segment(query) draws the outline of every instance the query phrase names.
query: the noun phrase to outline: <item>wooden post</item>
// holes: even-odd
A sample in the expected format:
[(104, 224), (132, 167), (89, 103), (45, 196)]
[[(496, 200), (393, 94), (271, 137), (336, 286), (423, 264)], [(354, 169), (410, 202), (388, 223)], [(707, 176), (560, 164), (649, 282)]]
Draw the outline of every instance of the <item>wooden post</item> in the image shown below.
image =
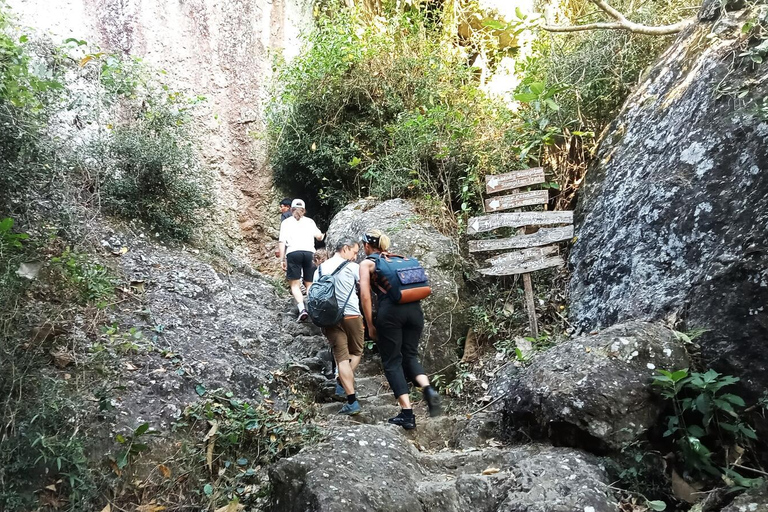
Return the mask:
[[(539, 336), (538, 325), (536, 316), (535, 303), (535, 299), (532, 286), (532, 282), (530, 273), (522, 273), (524, 288), (526, 308), (531, 332), (531, 336), (536, 340)], [(519, 235), (524, 235), (526, 231), (525, 227), (521, 227), (517, 231)]]

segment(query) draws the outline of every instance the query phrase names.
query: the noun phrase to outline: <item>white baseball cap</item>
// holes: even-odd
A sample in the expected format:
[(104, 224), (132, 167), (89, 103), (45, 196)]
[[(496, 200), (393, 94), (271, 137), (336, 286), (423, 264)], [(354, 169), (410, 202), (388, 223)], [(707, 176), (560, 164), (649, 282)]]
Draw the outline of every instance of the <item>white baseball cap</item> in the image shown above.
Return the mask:
[(305, 204), (303, 200), (299, 199), (294, 199), (291, 204), (291, 208), (305, 208)]

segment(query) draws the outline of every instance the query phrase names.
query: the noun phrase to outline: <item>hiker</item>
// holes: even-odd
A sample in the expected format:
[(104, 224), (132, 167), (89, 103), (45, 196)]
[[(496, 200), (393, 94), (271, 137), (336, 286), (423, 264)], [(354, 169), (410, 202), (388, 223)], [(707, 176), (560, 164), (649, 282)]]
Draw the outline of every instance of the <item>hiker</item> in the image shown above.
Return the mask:
[[(354, 372), (362, 359), (364, 340), (364, 327), (359, 305), (359, 300), (356, 288), (360, 274), (359, 265), (354, 262), (359, 251), (359, 242), (351, 238), (342, 238), (336, 245), (334, 255), (319, 266), (312, 281), (316, 282), (323, 276), (334, 275), (336, 304), (344, 310), (341, 320), (335, 325), (323, 328), (323, 333), (330, 343), (337, 369), (342, 392), (346, 394), (347, 403), (340, 409), (339, 414), (348, 415), (360, 414), (361, 408), (356, 396), (354, 384)], [(337, 383), (337, 395), (339, 390), (339, 383)], [(337, 273), (333, 274), (338, 269)]]
[(285, 198), (281, 200), (279, 208), (280, 208), (280, 223), (288, 218), (291, 217), (291, 210), (292, 200), (289, 198)]
[[(403, 303), (395, 302), (387, 291), (391, 288), (382, 272), (380, 259), (387, 259), (390, 240), (387, 235), (378, 230), (369, 230), (362, 237), (366, 258), (360, 265), (360, 293), (363, 312), (371, 338), (377, 341), (386, 377), (392, 390), (400, 405), (402, 412), (387, 421), (408, 430), (415, 429), (416, 423), (409, 397), (409, 390), (406, 378), (422, 388), (423, 394), (427, 402), (430, 416), (436, 416), (442, 413), (438, 393), (430, 384), (427, 376), (418, 359), (418, 344), (424, 325), (424, 317), (419, 300)], [(372, 307), (372, 292), (376, 293), (378, 304), (377, 317), (373, 320)]]
[(297, 303), (299, 313), (297, 321), (302, 322), (306, 320), (308, 315), (305, 308), (304, 299), (301, 288), (301, 279), (303, 274), (304, 286), (308, 292), (312, 283), (313, 269), (314, 241), (323, 239), (324, 235), (317, 227), (314, 221), (306, 216), (305, 203), (300, 199), (294, 199), (291, 204), (291, 216), (281, 223), (279, 238), (278, 257), (281, 261), (293, 296)]
[[(280, 223), (282, 224), (283, 221), (291, 216), (291, 210), (290, 212), (292, 202), (290, 198), (285, 198), (281, 200), (279, 205), (280, 213)], [(279, 258), (279, 247), (275, 249), (275, 256)]]

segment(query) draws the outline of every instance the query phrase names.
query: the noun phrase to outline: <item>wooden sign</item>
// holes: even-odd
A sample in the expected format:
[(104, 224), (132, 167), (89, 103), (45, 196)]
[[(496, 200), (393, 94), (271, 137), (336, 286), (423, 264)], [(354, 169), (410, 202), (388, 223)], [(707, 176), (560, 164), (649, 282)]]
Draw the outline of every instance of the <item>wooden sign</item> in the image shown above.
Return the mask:
[(534, 168), (495, 175), (485, 176), (486, 186), (486, 193), (491, 194), (507, 190), (538, 184), (545, 182), (545, 177), (543, 167)]
[(506, 210), (528, 206), (542, 204), (546, 204), (550, 198), (547, 190), (535, 190), (537, 191), (520, 192), (514, 193), (509, 195), (494, 197), (485, 200), (485, 212), (493, 212), (502, 210)]
[(469, 241), (469, 248), (470, 252), (476, 252), (526, 248), (546, 245), (552, 243), (572, 239), (574, 234), (573, 225), (568, 226), (551, 228), (542, 228), (534, 234), (517, 236), (510, 238), (491, 240), (475, 240)]
[[(492, 267), (478, 270), (484, 275), (495, 276), (522, 274), (526, 308), (530, 324), (531, 335), (536, 339), (539, 335), (536, 313), (535, 299), (530, 272), (552, 267), (562, 266), (566, 263), (557, 253), (558, 248), (552, 243), (573, 239), (573, 212), (567, 211), (545, 212), (518, 212), (512, 213), (501, 213), (476, 217), (469, 219), (467, 233), (471, 235), (501, 228), (517, 228), (517, 236), (503, 239), (469, 241), (469, 252), (495, 251), (510, 249), (523, 249), (487, 259)], [(488, 197), (484, 202), (486, 213), (548, 203), (548, 190), (523, 191), (521, 188), (546, 182), (543, 168), (538, 167), (504, 174), (486, 176), (486, 193), (490, 194), (517, 189), (503, 196)], [(525, 226), (564, 226), (541, 228), (535, 233), (526, 234)]]
[(486, 262), (493, 266), (512, 264), (518, 264), (556, 254), (558, 250), (557, 246), (553, 245), (549, 246), (532, 248), (506, 253), (486, 260)]
[(531, 225), (544, 225), (573, 224), (573, 211), (547, 211), (545, 212), (525, 212), (503, 213), (478, 217), (469, 218), (467, 233), (471, 235), (476, 233), (485, 232), (504, 227), (515, 228)]
[(523, 274), (552, 267), (563, 266), (565, 262), (560, 255), (551, 257), (545, 257), (516, 264), (508, 263), (497, 265), (487, 269), (479, 269), (480, 273), (487, 275), (493, 275), (498, 276), (519, 274)]

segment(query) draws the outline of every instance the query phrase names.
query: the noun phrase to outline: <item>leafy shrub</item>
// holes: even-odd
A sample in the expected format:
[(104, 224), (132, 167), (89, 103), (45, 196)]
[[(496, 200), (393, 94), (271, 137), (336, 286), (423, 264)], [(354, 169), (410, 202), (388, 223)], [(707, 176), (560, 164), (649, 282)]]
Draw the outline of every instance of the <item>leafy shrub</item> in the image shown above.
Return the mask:
[(55, 66), (38, 66), (33, 73), (32, 56), (26, 35), (21, 35), (7, 13), (4, 2), (0, 2), (0, 170), (0, 207), (3, 211), (16, 213), (26, 208), (25, 196), (30, 192), (45, 186), (53, 173), (51, 149), (45, 127), (48, 117), (47, 107), (54, 102), (63, 86), (58, 79)]
[(721, 479), (734, 486), (749, 487), (759, 484), (761, 480), (744, 477), (732, 464), (728, 450), (748, 449), (757, 438), (757, 434), (744, 420), (745, 402), (739, 395), (725, 392), (726, 388), (738, 382), (739, 378), (720, 374), (711, 369), (704, 373), (692, 372), (684, 369), (673, 372), (658, 370), (660, 375), (654, 376), (654, 383), (661, 395), (671, 403), (674, 413), (667, 417), (665, 436), (674, 439), (681, 459), (687, 467), (701, 477)]
[(103, 306), (105, 302), (114, 296), (114, 289), (118, 282), (109, 269), (93, 260), (88, 254), (74, 252), (68, 248), (59, 256), (51, 259), (51, 266), (54, 273), (54, 279), (58, 280), (65, 294), (71, 293), (76, 301), (84, 304), (89, 303), (96, 303)]
[(209, 175), (198, 159), (190, 126), (190, 109), (200, 98), (191, 99), (172, 91), (144, 75), (149, 72), (133, 61), (124, 61), (108, 55), (101, 66), (102, 83), (113, 98), (122, 99), (131, 114), (129, 119), (113, 129), (97, 156), (97, 161), (106, 163), (106, 172), (102, 172), (102, 203), (107, 211), (125, 218), (143, 220), (153, 229), (179, 240), (188, 240), (202, 223), (205, 210), (211, 205)]
[(372, 195), (383, 197), (411, 197), (439, 201), (448, 212), (468, 210), (479, 206), (479, 178), (482, 173), (512, 169), (521, 165), (506, 139), (510, 111), (481, 92), (475, 70), (467, 64), (465, 52), (448, 50), (439, 25), (417, 10), (390, 9), (384, 17), (368, 24), (358, 12), (339, 8), (319, 16), (316, 29), (309, 34), (303, 53), (289, 64), (278, 66), (273, 96), (267, 110), (271, 157), (277, 184), (310, 199), (320, 197), (311, 207), (327, 217), (353, 197)]

